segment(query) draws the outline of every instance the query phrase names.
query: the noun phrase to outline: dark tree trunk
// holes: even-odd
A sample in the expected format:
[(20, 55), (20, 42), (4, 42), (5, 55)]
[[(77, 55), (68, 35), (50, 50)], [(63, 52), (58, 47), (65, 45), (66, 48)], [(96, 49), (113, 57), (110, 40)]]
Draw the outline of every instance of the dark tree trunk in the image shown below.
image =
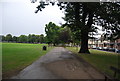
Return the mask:
[(53, 42), (53, 46), (56, 46), (55, 42), (54, 44)]
[(87, 32), (83, 30), (81, 32), (81, 47), (79, 53), (85, 53), (90, 54), (89, 50), (88, 49), (88, 32)]
[[(86, 6), (87, 5), (84, 5), (83, 10), (83, 16), (82, 21), (84, 25), (84, 27), (82, 27), (81, 32), (81, 48), (79, 52), (80, 53), (85, 53), (90, 54), (89, 50), (88, 49), (88, 37), (89, 29), (91, 28), (93, 21), (93, 13), (90, 11), (89, 10)], [(85, 25), (85, 19), (87, 18), (87, 14), (88, 16), (89, 14), (88, 19), (87, 25)]]
[[(88, 50), (88, 33), (89, 33), (89, 30), (90, 29), (93, 21), (93, 14), (91, 10), (89, 10), (89, 8), (87, 7), (87, 4), (84, 4), (84, 6), (83, 6), (83, 17), (82, 17), (82, 24), (80, 24), (80, 6), (79, 3), (75, 3), (75, 24), (76, 24), (76, 27), (81, 27), (80, 29), (81, 29), (81, 48), (80, 50), (79, 53), (87, 53), (90, 54), (89, 50)], [(87, 24), (84, 23), (86, 22), (86, 18), (88, 18), (88, 21)], [(87, 15), (89, 16), (87, 17)], [(82, 27), (81, 27), (82, 26)]]

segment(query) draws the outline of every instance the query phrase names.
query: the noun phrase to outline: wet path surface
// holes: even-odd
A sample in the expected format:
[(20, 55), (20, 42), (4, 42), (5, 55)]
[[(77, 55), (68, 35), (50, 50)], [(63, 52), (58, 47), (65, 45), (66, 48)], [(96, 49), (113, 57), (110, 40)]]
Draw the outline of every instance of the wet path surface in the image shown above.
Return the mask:
[(99, 72), (94, 68), (88, 64), (88, 63), (83, 60), (79, 58), (79, 59), (71, 52), (61, 47), (57, 47), (55, 48), (45, 55), (40, 58), (35, 62), (21, 71), (17, 76), (12, 77), (12, 79), (104, 79), (104, 75)]

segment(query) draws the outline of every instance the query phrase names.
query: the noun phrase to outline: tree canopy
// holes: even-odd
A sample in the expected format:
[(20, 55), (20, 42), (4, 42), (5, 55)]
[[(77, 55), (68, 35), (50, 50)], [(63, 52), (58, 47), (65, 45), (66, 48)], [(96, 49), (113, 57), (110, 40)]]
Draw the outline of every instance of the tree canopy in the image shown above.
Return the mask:
[[(107, 30), (111, 30), (111, 32), (115, 32), (113, 33), (120, 31), (120, 15), (119, 17), (120, 11), (120, 3), (118, 2), (89, 2), (90, 3), (86, 2), (58, 2), (57, 4), (60, 8), (60, 10), (64, 9), (65, 13), (65, 17), (63, 19), (67, 22), (63, 25), (66, 26), (70, 27), (71, 31), (76, 32), (79, 30), (80, 32), (79, 31), (80, 35), (79, 33), (81, 40), (81, 48), (79, 52), (80, 53), (90, 53), (88, 49), (88, 36), (89, 32), (93, 32), (90, 30), (96, 28), (94, 27), (95, 25), (99, 26), (103, 26), (102, 27), (104, 31)], [(50, 4), (51, 3), (53, 5), (56, 3), (54, 2), (50, 2), (48, 3), (47, 1), (47, 3), (43, 1), (41, 1), (39, 6), (37, 8), (37, 13), (40, 9), (41, 12), (45, 7), (45, 6)]]
[(49, 23), (45, 25), (45, 29), (47, 40), (48, 43), (53, 43), (55, 45), (57, 42), (58, 44), (58, 36), (60, 27), (55, 24), (56, 23), (49, 22)]
[(5, 40), (9, 42), (12, 41), (12, 35), (11, 34), (7, 34)]
[(59, 44), (62, 43), (66, 43), (70, 41), (68, 40), (71, 40), (70, 30), (69, 29), (65, 27), (63, 28), (59, 26), (58, 26), (54, 23), (53, 22), (49, 22), (49, 23), (45, 25), (45, 28), (46, 36), (48, 44), (54, 44), (54, 46)]

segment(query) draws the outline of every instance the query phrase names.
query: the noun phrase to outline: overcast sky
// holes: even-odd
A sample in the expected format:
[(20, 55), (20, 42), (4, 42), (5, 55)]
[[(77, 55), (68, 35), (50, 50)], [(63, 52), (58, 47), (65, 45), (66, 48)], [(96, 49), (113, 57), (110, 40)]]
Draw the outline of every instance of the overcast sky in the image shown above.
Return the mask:
[[(64, 12), (60, 10), (58, 6), (57, 5), (53, 6), (50, 5), (45, 8), (42, 12), (38, 12), (37, 14), (34, 13), (38, 4), (39, 4), (39, 2), (35, 3), (31, 3), (30, 0), (0, 0), (0, 14), (3, 14), (1, 15), (0, 16), (0, 34), (5, 35), (10, 33), (11, 34), (15, 36), (23, 35), (34, 34), (40, 35), (41, 34), (45, 34), (45, 24), (48, 24), (50, 21), (56, 23), (54, 24), (61, 25), (58, 23), (65, 23), (65, 21), (61, 18), (64, 17)], [(99, 33), (104, 33), (100, 31), (99, 31)], [(2, 32), (1, 30), (2, 27)], [(38, 1), (40, 0), (36, 0)], [(99, 36), (100, 38), (100, 35)]]
[(2, 20), (0, 18), (0, 21), (2, 21), (2, 28), (2, 33), (0, 33), (1, 34), (5, 35), (10, 33), (11, 34), (17, 36), (24, 34), (26, 35), (31, 34), (45, 34), (44, 28), (45, 30), (45, 24), (47, 24), (51, 21), (58, 25), (61, 25), (58, 23), (64, 23), (63, 19), (60, 17), (64, 17), (64, 15), (63, 11), (60, 10), (58, 6), (47, 6), (45, 9), (44, 8), (42, 12), (38, 12), (37, 14), (34, 13), (36, 9), (36, 8), (39, 3), (34, 3), (36, 4), (31, 3), (30, 0), (2, 0), (0, 3), (0, 11), (1, 9), (0, 13), (2, 13), (2, 15), (0, 17), (2, 17)]

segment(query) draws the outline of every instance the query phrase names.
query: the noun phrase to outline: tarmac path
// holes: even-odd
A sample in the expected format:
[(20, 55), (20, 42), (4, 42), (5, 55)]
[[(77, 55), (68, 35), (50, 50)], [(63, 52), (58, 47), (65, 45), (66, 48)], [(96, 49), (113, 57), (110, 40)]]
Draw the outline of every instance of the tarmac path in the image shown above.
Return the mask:
[(62, 47), (56, 47), (45, 55), (41, 57), (36, 61), (24, 69), (17, 75), (12, 77), (12, 79), (105, 79), (104, 75), (98, 71), (96, 69), (86, 62), (81, 58), (81, 59), (76, 56), (73, 53)]

